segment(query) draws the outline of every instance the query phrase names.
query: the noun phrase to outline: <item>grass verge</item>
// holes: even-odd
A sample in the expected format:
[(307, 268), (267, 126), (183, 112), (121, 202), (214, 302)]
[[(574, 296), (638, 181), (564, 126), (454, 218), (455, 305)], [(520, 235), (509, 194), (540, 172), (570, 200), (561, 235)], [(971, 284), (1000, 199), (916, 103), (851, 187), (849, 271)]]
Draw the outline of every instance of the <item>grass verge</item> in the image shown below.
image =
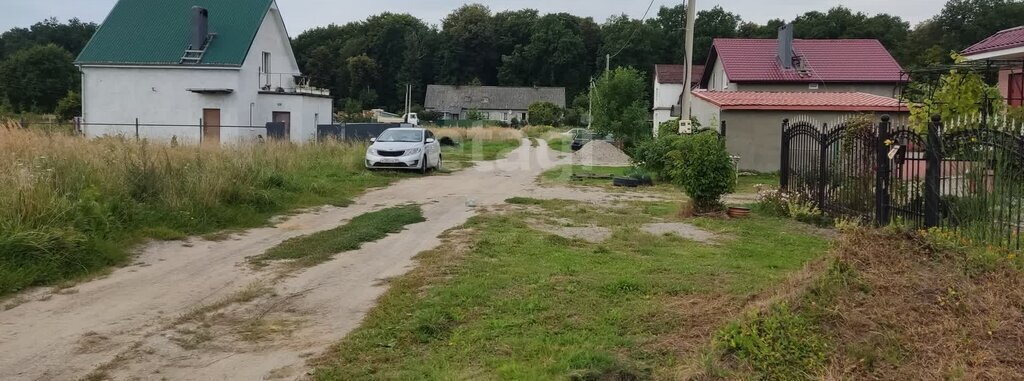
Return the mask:
[(241, 145), (222, 148), (166, 145), (118, 138), (89, 140), (71, 136), (34, 131), (0, 129), (0, 297), (29, 287), (77, 280), (127, 262), (135, 245), (150, 238), (171, 240), (216, 232), (228, 228), (246, 228), (264, 225), (269, 217), (299, 208), (328, 204), (347, 205), (351, 198), (371, 187), (379, 187), (412, 175), (386, 172), (369, 173), (362, 168), (365, 145), (337, 142), (301, 146), (283, 143)]
[(303, 266), (311, 266), (328, 260), (335, 254), (358, 249), (364, 243), (376, 241), (385, 237), (389, 234), (400, 232), (408, 225), (425, 221), (420, 206), (416, 205), (406, 205), (363, 214), (354, 218), (344, 225), (337, 228), (308, 235), (292, 238), (269, 250), (263, 254), (252, 259), (253, 264), (264, 265), (267, 261), (278, 260), (294, 260), (294, 263)]
[(474, 161), (486, 161), (495, 160), (503, 157), (521, 145), (520, 139), (510, 139), (508, 140), (470, 140), (458, 141), (459, 145), (442, 148), (442, 154), (445, 162), (444, 166), (448, 169), (457, 169), (471, 166)]
[[(826, 241), (791, 221), (759, 217), (742, 220), (693, 219), (685, 221), (722, 236), (721, 244), (702, 244), (670, 234), (656, 236), (639, 229), (645, 223), (671, 221), (677, 203), (629, 203), (611, 206), (517, 198), (516, 204), (503, 213), (475, 217), (463, 227), (446, 234), (444, 246), (420, 255), (418, 268), (396, 280), (358, 329), (351, 333), (320, 365), (315, 377), (320, 380), (375, 379), (625, 379), (669, 378), (681, 350), (706, 337), (693, 332), (709, 332), (719, 313), (786, 277), (825, 250)], [(556, 226), (601, 226), (614, 232), (611, 238), (599, 244), (550, 234), (531, 228), (540, 224)]]
[(958, 250), (939, 244), (927, 234), (855, 228), (847, 230), (834, 245), (832, 263), (813, 286), (787, 302), (781, 303), (731, 324), (720, 332), (717, 346), (704, 378), (744, 379), (1013, 379), (1024, 373), (1022, 335), (1024, 328), (1024, 274), (1021, 261), (1012, 251), (993, 256), (990, 249)]

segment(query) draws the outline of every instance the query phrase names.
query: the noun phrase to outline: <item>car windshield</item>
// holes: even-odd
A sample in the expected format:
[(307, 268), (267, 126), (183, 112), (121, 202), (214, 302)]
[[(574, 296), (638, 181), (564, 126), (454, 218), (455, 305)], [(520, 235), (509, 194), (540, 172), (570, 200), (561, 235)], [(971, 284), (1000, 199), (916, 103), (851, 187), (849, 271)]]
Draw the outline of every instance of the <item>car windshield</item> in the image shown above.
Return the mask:
[(423, 132), (414, 130), (386, 130), (375, 140), (378, 142), (421, 142), (423, 139)]

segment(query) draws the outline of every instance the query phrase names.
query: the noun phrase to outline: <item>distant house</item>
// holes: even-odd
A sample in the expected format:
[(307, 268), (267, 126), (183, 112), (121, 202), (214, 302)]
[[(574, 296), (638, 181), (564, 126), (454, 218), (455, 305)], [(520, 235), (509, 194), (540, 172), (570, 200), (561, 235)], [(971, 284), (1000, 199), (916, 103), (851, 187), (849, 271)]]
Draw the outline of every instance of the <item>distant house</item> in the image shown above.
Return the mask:
[(520, 121), (529, 121), (528, 109), (531, 104), (538, 102), (549, 102), (564, 108), (566, 104), (566, 95), (565, 88), (559, 87), (512, 87), (428, 85), (425, 100), (425, 110), (440, 112), (444, 120), (461, 120), (468, 119), (471, 111), (478, 112), (483, 119), (509, 122), (514, 118)]
[(900, 73), (904, 70), (877, 39), (793, 39), (793, 30), (791, 24), (780, 28), (778, 39), (714, 39), (699, 88), (711, 91), (785, 91), (860, 92), (885, 96), (894, 96), (900, 85), (909, 80)]
[(681, 96), (684, 90), (696, 88), (699, 84), (704, 72), (704, 65), (693, 65), (690, 87), (684, 86), (685, 78), (685, 65), (670, 65), (660, 64), (655, 66), (654, 76), (653, 119), (655, 130), (662, 123), (673, 118), (678, 118), (681, 101)]
[(1002, 61), (998, 63), (999, 70), (999, 89), (1001, 94), (1011, 106), (1024, 106), (1024, 26), (1019, 26), (1001, 31), (969, 47), (961, 52), (965, 59), (975, 61), (983, 60)]
[(332, 100), (328, 92), (310, 87), (300, 73), (281, 14), (275, 0), (119, 0), (75, 62), (82, 72), (83, 129), (87, 136), (134, 135), (139, 121), (138, 135), (147, 138), (214, 143), (243, 141), (268, 136), (267, 122), (278, 122), (271, 136), (299, 142), (315, 139), (317, 124), (330, 124), (332, 117)]
[(908, 115), (907, 109), (896, 98), (858, 92), (790, 92), (732, 91), (693, 91), (693, 115), (703, 126), (718, 130), (725, 121), (726, 145), (730, 154), (740, 157), (739, 165), (740, 169), (764, 172), (779, 171), (781, 151), (781, 126), (784, 119), (807, 118), (823, 122), (839, 121), (852, 114), (873, 114), (879, 117), (883, 114), (889, 114), (897, 120)]

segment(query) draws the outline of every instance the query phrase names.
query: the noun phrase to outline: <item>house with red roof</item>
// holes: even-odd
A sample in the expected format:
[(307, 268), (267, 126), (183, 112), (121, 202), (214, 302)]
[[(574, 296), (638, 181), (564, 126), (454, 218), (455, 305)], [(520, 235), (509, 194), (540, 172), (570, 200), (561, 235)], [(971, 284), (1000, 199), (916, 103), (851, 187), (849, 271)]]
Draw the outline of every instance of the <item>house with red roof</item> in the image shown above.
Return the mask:
[(969, 47), (961, 52), (965, 59), (973, 61), (1000, 61), (999, 82), (998, 86), (1001, 94), (1011, 106), (1024, 106), (1024, 26), (1019, 26), (1001, 31)]
[(792, 25), (781, 27), (778, 39), (714, 39), (700, 87), (712, 91), (798, 91), (861, 92), (885, 96), (894, 96), (901, 85), (907, 82), (908, 78), (902, 74), (903, 69), (878, 40), (872, 39), (792, 39)]
[(655, 129), (662, 123), (674, 117), (678, 119), (680, 100), (683, 91), (697, 87), (704, 71), (704, 65), (694, 65), (692, 69), (691, 82), (689, 86), (685, 86), (685, 65), (675, 65), (657, 64), (654, 71), (653, 98), (653, 117)]
[(739, 157), (739, 169), (763, 172), (779, 171), (781, 151), (781, 136), (783, 119), (813, 120), (822, 123), (838, 123), (854, 114), (874, 114), (880, 118), (884, 113), (903, 121), (908, 115), (908, 109), (895, 98), (860, 92), (829, 92), (823, 91), (807, 92), (717, 91), (695, 91), (692, 106), (693, 116), (705, 126), (724, 130), (727, 148), (731, 155)]

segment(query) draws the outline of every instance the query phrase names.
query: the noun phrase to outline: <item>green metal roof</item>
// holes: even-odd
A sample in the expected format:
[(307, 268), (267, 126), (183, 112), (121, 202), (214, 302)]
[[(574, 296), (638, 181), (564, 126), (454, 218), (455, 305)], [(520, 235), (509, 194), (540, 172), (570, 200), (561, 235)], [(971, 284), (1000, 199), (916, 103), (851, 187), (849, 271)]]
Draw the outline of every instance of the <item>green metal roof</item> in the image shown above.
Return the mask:
[(199, 66), (241, 66), (265, 16), (274, 0), (119, 0), (118, 2), (76, 60), (78, 64), (178, 65), (190, 41), (192, 17), (191, 10), (194, 5), (206, 8), (209, 12), (209, 32), (217, 35), (211, 40)]

